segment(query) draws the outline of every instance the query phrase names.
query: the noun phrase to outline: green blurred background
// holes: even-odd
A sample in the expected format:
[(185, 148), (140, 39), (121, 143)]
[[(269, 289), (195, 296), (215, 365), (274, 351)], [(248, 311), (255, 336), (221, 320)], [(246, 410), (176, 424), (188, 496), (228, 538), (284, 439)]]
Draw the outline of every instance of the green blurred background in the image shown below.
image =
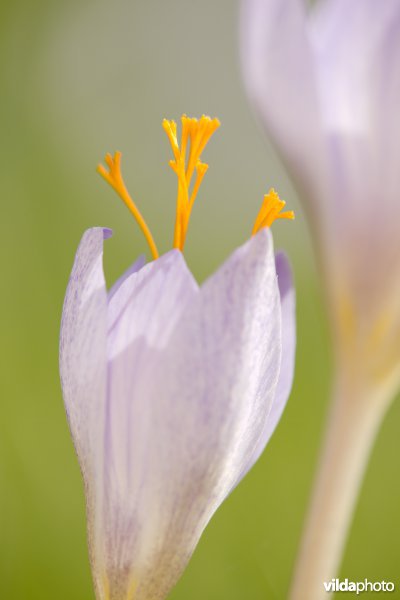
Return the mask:
[[(118, 199), (94, 171), (106, 151), (122, 150), (125, 177), (162, 250), (170, 249), (173, 230), (176, 180), (168, 165), (171, 152), (161, 125), (162, 117), (179, 118), (180, 114), (218, 116), (223, 124), (203, 156), (210, 166), (192, 217), (185, 256), (197, 279), (204, 280), (249, 233), (264, 192), (274, 185), (298, 215), (295, 223), (279, 222), (274, 226), (275, 244), (290, 253), (296, 277), (298, 301), (298, 346), (295, 385), (281, 424), (258, 464), (218, 511), (205, 532), (189, 566), (171, 596), (172, 600), (285, 599), (326, 414), (331, 369), (328, 330), (303, 213), (287, 176), (272, 147), (257, 128), (241, 86), (238, 56), (238, 5), (230, 0), (187, 2), (183, 0), (99, 1), (22, 1), (0, 4), (0, 125), (2, 234), (0, 500), (0, 597), (15, 600), (93, 600), (86, 544), (83, 488), (63, 409), (58, 372), (58, 335), (63, 298), (77, 245), (85, 228), (100, 224), (114, 228), (114, 236), (106, 245), (105, 268), (110, 283), (146, 248), (139, 230)], [(343, 578), (396, 581), (400, 552), (400, 487), (397, 458), (400, 450), (400, 406), (395, 402), (384, 423), (369, 466), (344, 559)]]

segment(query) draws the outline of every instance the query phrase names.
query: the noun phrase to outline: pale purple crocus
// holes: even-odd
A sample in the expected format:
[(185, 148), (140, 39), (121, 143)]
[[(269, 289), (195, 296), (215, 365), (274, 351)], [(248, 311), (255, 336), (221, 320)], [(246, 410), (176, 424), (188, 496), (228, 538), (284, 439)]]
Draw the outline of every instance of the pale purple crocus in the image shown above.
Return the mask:
[(79, 246), (66, 295), (61, 326), (60, 366), (63, 392), (68, 418), (85, 485), (91, 566), (98, 600), (160, 600), (165, 598), (182, 573), (202, 533), (213, 513), (257, 460), (279, 420), (289, 393), (293, 375), (295, 338), (294, 295), (289, 266), (283, 253), (275, 258), (271, 233), (265, 228), (234, 252), (216, 273), (199, 288), (179, 250), (172, 250), (146, 266), (141, 259), (107, 292), (102, 263), (103, 240), (111, 235), (109, 229), (93, 228), (86, 231)]
[(243, 75), (249, 95), (262, 123), (275, 142), (297, 186), (309, 217), (330, 311), (337, 368), (336, 401), (314, 501), (293, 597), (313, 599), (323, 597), (321, 582), (335, 576), (358, 489), (371, 446), (384, 414), (400, 384), (400, 121), (398, 114), (400, 103), (400, 2), (396, 0), (320, 0), (309, 8), (304, 0), (242, 0), (241, 33)]
[(382, 3), (371, 0), (320, 0), (312, 10), (307, 10), (305, 0), (242, 0), (242, 48), (243, 72), (248, 91), (260, 118), (281, 152), (298, 187), (311, 221), (331, 306), (337, 348), (342, 360), (357, 360), (356, 368), (362, 370), (372, 385), (382, 379), (396, 387), (400, 376), (400, 279), (394, 275), (393, 267), (400, 263), (400, 120), (397, 113), (400, 102), (400, 3), (396, 0), (387, 0)]

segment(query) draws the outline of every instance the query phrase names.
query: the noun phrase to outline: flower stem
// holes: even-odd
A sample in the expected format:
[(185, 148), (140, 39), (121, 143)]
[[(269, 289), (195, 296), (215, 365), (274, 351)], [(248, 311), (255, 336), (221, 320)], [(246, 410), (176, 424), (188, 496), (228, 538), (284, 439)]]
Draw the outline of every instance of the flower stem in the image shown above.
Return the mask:
[(319, 467), (307, 521), (304, 530), (290, 595), (290, 600), (318, 600), (327, 597), (323, 583), (328, 582), (337, 575), (348, 532), (360, 487), (372, 447), (389, 402), (384, 390), (379, 389), (372, 391), (361, 385), (358, 378), (349, 374), (344, 374), (340, 370), (338, 378)]

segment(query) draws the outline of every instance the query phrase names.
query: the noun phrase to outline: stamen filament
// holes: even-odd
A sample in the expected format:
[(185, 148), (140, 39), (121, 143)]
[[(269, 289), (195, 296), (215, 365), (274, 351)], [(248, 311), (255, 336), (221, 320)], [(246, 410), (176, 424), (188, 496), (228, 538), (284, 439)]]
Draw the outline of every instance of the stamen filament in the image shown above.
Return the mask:
[(114, 157), (113, 157), (108, 153), (105, 157), (105, 161), (109, 169), (109, 172), (101, 163), (97, 167), (97, 171), (109, 184), (113, 188), (123, 201), (134, 217), (143, 233), (148, 244), (154, 260), (160, 257), (152, 235), (146, 223), (139, 210), (132, 199), (127, 189), (121, 173), (121, 160), (122, 156), (121, 152), (115, 152)]
[(192, 192), (189, 202), (189, 213), (191, 212), (194, 202), (196, 198), (203, 179), (209, 167), (207, 163), (198, 163), (196, 168), (197, 174), (195, 183)]

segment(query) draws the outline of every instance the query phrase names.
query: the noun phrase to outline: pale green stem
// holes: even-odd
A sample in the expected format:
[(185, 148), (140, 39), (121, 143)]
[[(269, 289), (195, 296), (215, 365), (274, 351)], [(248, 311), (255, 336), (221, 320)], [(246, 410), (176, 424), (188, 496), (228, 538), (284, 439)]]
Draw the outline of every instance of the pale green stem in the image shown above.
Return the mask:
[(338, 378), (320, 462), (308, 516), (306, 522), (297, 562), (290, 595), (290, 600), (317, 600), (327, 598), (323, 582), (328, 582), (337, 575), (358, 495), (370, 453), (389, 401), (387, 394), (383, 389), (371, 390), (360, 384), (360, 378), (342, 372)]

